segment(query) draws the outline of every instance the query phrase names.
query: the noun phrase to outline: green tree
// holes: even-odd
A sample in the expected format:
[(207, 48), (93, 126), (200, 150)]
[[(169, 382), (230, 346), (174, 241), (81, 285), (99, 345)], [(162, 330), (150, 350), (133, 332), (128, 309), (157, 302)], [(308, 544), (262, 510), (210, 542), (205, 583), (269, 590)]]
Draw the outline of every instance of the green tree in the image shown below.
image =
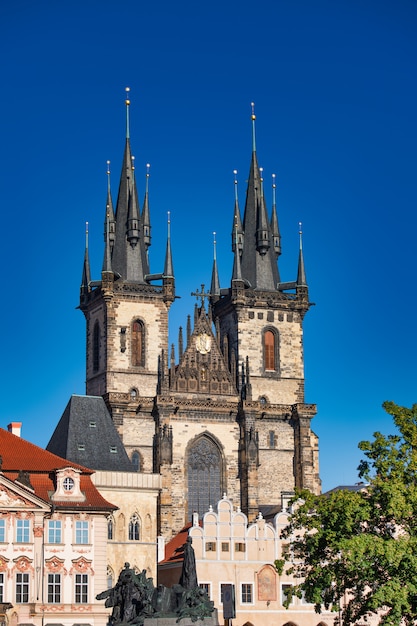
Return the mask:
[[(285, 569), (301, 579), (292, 592), (314, 604), (318, 613), (324, 607), (336, 612), (335, 622), (347, 625), (354, 624), (366, 616), (378, 614), (379, 624), (393, 626), (417, 624), (417, 403), (410, 409), (398, 406), (392, 402), (385, 402), (383, 407), (393, 418), (398, 434), (386, 436), (376, 431), (373, 441), (362, 441), (359, 445), (365, 456), (358, 468), (360, 477), (366, 481), (363, 488), (357, 491), (341, 490), (318, 496), (304, 490), (298, 491), (295, 498), (294, 511), (283, 534), (290, 545)], [(277, 562), (278, 569), (283, 564)]]

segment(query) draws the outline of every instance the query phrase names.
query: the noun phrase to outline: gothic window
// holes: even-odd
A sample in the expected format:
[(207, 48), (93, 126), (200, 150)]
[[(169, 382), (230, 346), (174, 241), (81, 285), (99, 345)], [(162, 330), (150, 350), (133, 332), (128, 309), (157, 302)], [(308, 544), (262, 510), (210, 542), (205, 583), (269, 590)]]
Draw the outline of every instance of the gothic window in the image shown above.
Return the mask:
[(114, 574), (112, 568), (109, 566), (107, 566), (107, 589), (111, 589), (114, 585)]
[(131, 349), (132, 355), (132, 366), (144, 366), (144, 326), (143, 322), (139, 320), (135, 320), (132, 325)]
[(95, 372), (99, 370), (100, 350), (100, 329), (98, 321), (96, 321), (94, 326), (93, 335), (93, 371)]
[(107, 536), (108, 540), (113, 540), (114, 538), (114, 520), (113, 516), (109, 516), (107, 520)]
[(140, 530), (139, 519), (137, 514), (135, 514), (130, 518), (129, 525), (128, 537), (130, 541), (139, 541), (140, 537)]
[(217, 445), (208, 436), (201, 436), (191, 447), (188, 453), (187, 463), (188, 483), (188, 517), (191, 521), (194, 512), (198, 513), (200, 517), (209, 510), (209, 505), (216, 506), (222, 495), (223, 490), (222, 486), (223, 478), (221, 452)]
[(141, 469), (140, 455), (139, 452), (135, 451), (132, 453), (131, 460), (132, 464), (135, 472), (139, 472)]
[(278, 357), (278, 335), (275, 330), (269, 329), (264, 331), (263, 338), (263, 345), (264, 367), (264, 371), (278, 371), (279, 360)]

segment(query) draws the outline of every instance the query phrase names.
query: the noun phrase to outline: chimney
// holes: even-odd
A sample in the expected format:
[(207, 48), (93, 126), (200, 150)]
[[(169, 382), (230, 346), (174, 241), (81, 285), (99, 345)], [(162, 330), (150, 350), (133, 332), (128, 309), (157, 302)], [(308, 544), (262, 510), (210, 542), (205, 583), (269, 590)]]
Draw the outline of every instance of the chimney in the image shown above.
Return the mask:
[(8, 424), (8, 431), (13, 434), (19, 437), (21, 436), (21, 429), (22, 423), (20, 422), (12, 422)]

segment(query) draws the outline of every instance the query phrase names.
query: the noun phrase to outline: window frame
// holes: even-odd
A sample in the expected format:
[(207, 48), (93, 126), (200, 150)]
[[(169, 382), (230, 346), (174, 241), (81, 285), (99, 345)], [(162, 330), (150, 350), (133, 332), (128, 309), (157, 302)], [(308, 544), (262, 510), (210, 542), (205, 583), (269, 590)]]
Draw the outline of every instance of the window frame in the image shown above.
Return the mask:
[(29, 573), (25, 572), (17, 572), (16, 575), (15, 600), (16, 604), (29, 604), (30, 584), (30, 578)]
[[(278, 330), (272, 326), (266, 326), (262, 332), (262, 356), (263, 360), (262, 362), (263, 370), (266, 375), (279, 375), (280, 371), (280, 358), (279, 360), (280, 351), (279, 347), (280, 337)], [(270, 336), (272, 339), (272, 346), (268, 339)]]
[(89, 586), (89, 578), (88, 574), (82, 573), (75, 574), (74, 587), (74, 604), (88, 604)]
[(6, 543), (6, 521), (4, 518), (0, 518), (0, 543)]
[(30, 543), (30, 520), (26, 519), (16, 519), (16, 543)]
[(61, 604), (62, 588), (61, 573), (48, 573), (47, 580), (47, 592), (48, 604)]
[(84, 520), (75, 520), (75, 544), (80, 545), (84, 545), (89, 544), (89, 533), (90, 529), (89, 526), (89, 522)]
[(0, 603), (4, 603), (5, 593), (5, 583), (4, 572), (0, 572)]
[(48, 520), (48, 538), (47, 543), (54, 544), (62, 544), (62, 522), (59, 520)]
[(130, 518), (128, 528), (128, 541), (140, 541), (140, 532), (141, 528), (139, 515), (135, 512)]
[[(241, 582), (240, 585), (240, 604), (243, 605), (252, 605), (255, 603), (254, 594), (254, 586), (253, 582)], [(249, 591), (250, 599), (246, 599), (248, 595)]]
[(133, 367), (145, 367), (145, 325), (144, 321), (139, 318), (135, 318), (131, 325), (131, 339), (130, 343), (131, 349), (131, 363)]
[[(286, 601), (286, 596), (284, 592), (284, 588), (290, 588), (294, 587), (294, 585), (290, 583), (281, 583), (280, 588), (280, 597), (281, 605), (284, 606), (284, 602)], [(293, 606), (295, 604), (294, 597), (294, 595), (289, 605), (289, 606)]]

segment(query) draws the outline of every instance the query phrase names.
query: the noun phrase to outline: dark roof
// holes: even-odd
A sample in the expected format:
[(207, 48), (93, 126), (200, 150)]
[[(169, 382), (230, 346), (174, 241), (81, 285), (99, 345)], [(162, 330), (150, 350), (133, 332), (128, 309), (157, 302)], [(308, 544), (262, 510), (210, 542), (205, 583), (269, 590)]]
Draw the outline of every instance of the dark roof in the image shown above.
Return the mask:
[(338, 491), (355, 491), (353, 492), (361, 491), (365, 489), (369, 486), (367, 483), (360, 482), (353, 485), (341, 485), (334, 488), (324, 493), (325, 496)]
[(46, 448), (47, 450), (74, 462), (84, 465), (96, 470), (121, 471), (135, 471), (125, 450), (123, 444), (102, 397), (72, 395), (70, 400)]
[[(60, 457), (33, 444), (3, 429), (0, 429), (0, 440), (1, 472), (7, 479), (18, 482), (33, 491), (35, 495), (46, 502), (50, 502), (50, 496), (56, 491), (55, 480), (55, 474), (56, 470), (72, 467), (80, 471), (80, 488), (85, 496), (85, 500), (80, 502), (68, 500), (64, 503), (54, 502), (55, 506), (65, 506), (73, 509), (92, 510), (111, 510), (116, 508), (102, 497), (91, 480), (92, 471), (81, 465)], [(25, 477), (23, 473), (27, 473)]]

